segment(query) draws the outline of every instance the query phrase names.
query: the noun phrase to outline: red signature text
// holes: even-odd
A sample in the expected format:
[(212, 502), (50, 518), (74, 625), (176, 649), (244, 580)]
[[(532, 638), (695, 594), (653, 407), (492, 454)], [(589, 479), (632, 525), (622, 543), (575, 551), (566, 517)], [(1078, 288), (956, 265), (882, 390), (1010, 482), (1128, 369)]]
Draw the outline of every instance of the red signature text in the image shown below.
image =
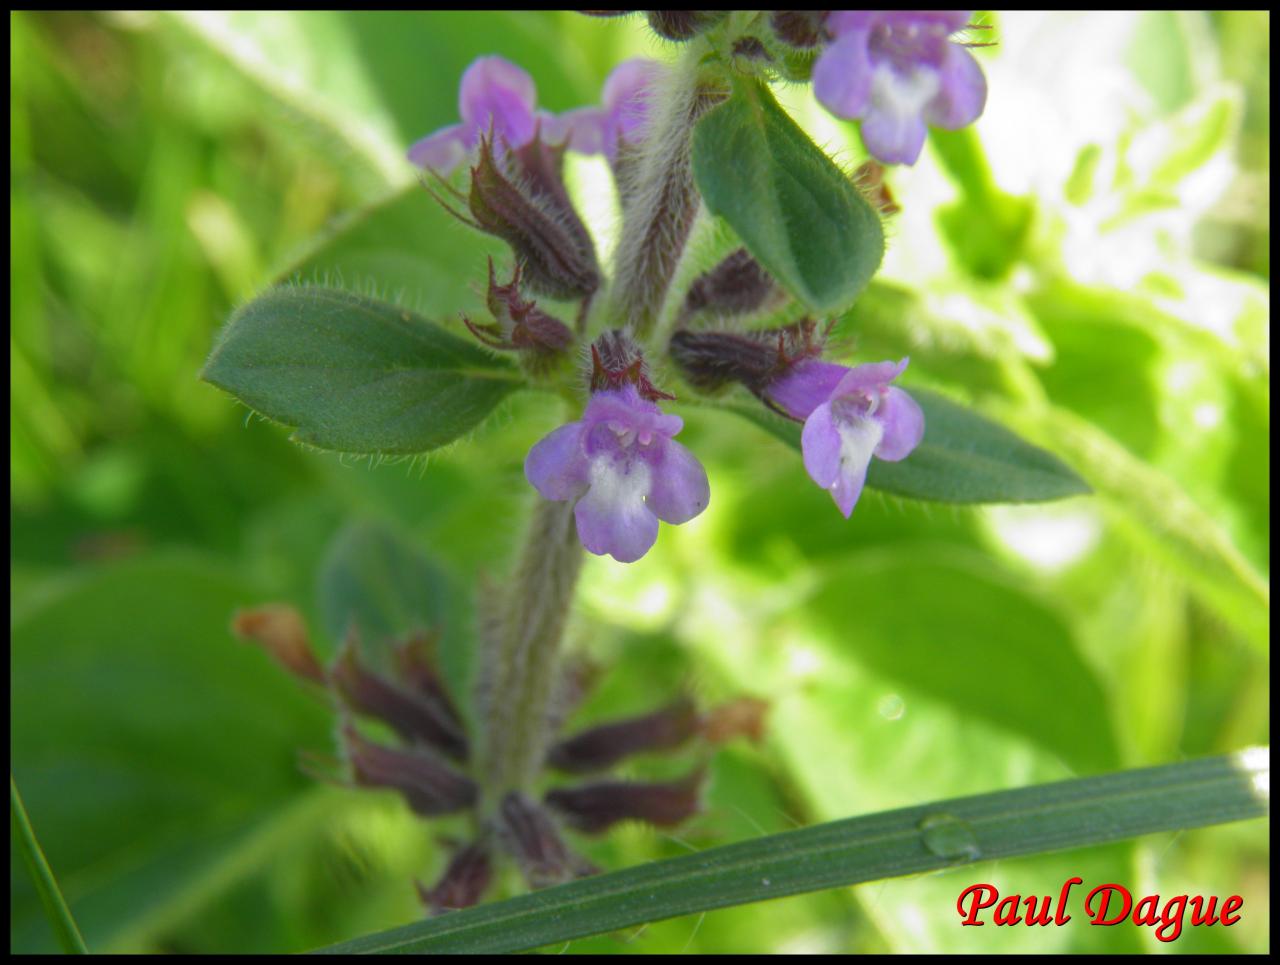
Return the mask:
[[(1215, 925), (1230, 926), (1239, 921), (1244, 899), (1234, 894), (1221, 901), (1218, 897), (1178, 895), (1161, 902), (1160, 895), (1147, 895), (1135, 901), (1131, 892), (1121, 884), (1105, 883), (1095, 887), (1084, 895), (1082, 906), (1084, 916), (1095, 926), (1116, 926), (1130, 919), (1134, 925), (1153, 927), (1156, 939), (1171, 943), (1181, 935), (1185, 921), (1195, 927)], [(1002, 897), (995, 886), (985, 883), (972, 884), (960, 893), (956, 907), (964, 926), (981, 926), (987, 924), (982, 914), (990, 909), (990, 922), (996, 925), (1063, 926), (1073, 919), (1067, 908), (1074, 888), (1084, 884), (1079, 876), (1065, 881), (1057, 896), (1026, 896), (1011, 894)]]

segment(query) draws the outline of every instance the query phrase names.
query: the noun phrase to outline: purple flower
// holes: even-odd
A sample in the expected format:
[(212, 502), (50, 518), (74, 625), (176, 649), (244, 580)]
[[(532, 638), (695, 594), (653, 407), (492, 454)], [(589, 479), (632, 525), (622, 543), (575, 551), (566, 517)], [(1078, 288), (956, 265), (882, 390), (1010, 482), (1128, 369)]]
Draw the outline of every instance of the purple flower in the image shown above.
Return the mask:
[(635, 386), (627, 383), (619, 388), (594, 392), (581, 419), (554, 430), (531, 449), (525, 463), (525, 476), (544, 498), (555, 501), (576, 500), (575, 513), (578, 535), (585, 548), (596, 555), (610, 555), (620, 562), (632, 562), (642, 557), (656, 541), (659, 519), (678, 525), (698, 515), (709, 503), (709, 484), (704, 468), (685, 447), (671, 440), (683, 427), (680, 417), (664, 414), (656, 403), (642, 399)]
[(637, 58), (621, 62), (609, 75), (604, 84), (602, 95), (603, 107), (586, 107), (543, 118), (543, 131), (549, 143), (567, 143), (571, 149), (584, 153), (603, 153), (613, 162), (622, 143), (634, 145), (643, 139), (648, 117), (649, 96), (662, 71), (662, 65), (652, 60)]
[(475, 59), (462, 75), (459, 94), (459, 112), (463, 122), (439, 130), (413, 144), (408, 152), (408, 159), (415, 164), (446, 175), (455, 169), (475, 146), (481, 134), (487, 133), (490, 127), (512, 148), (522, 147), (533, 139), (538, 126), (535, 113), (536, 91), (532, 78), (523, 69), (499, 56), (488, 56)]
[(821, 54), (812, 73), (815, 96), (838, 117), (862, 119), (861, 134), (868, 151), (883, 162), (913, 164), (921, 153), (927, 124), (948, 129), (961, 128), (977, 119), (986, 103), (986, 81), (976, 61), (965, 48), (947, 39), (965, 26), (972, 11), (832, 11), (825, 25), (836, 38)]
[(871, 457), (897, 462), (912, 453), (924, 435), (924, 416), (918, 404), (904, 391), (889, 385), (908, 365), (906, 357), (896, 364), (889, 361), (850, 367), (813, 360), (803, 361), (766, 390), (770, 399), (795, 419), (804, 420), (801, 443), (805, 469), (819, 486), (831, 492), (838, 508), (848, 519), (862, 491)]

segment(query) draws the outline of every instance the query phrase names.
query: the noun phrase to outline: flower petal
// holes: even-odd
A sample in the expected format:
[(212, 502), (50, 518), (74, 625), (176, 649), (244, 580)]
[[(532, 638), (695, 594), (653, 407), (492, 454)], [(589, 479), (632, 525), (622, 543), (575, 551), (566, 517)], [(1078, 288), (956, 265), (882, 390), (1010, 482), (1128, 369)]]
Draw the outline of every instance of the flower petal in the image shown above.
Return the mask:
[[(944, 28), (946, 33), (954, 33), (964, 27), (973, 15), (973, 11), (918, 11), (897, 10), (893, 11), (878, 11), (870, 14), (877, 24), (887, 24), (900, 30), (913, 27), (920, 33), (932, 26)], [(833, 13), (831, 20), (836, 19)]]
[(875, 69), (872, 79), (871, 105), (862, 123), (861, 134), (868, 151), (883, 162), (912, 164), (919, 158), (927, 129), (921, 116), (926, 106), (939, 92), (941, 82), (937, 71), (927, 66), (919, 66), (902, 71), (887, 63), (882, 63)]
[(680, 432), (684, 422), (679, 416), (663, 413), (656, 403), (641, 398), (633, 385), (628, 384), (620, 389), (605, 389), (592, 394), (583, 416), (584, 421), (591, 426), (603, 422), (615, 421), (639, 434), (647, 432), (668, 438)]
[(883, 428), (877, 419), (855, 415), (836, 420), (840, 442), (839, 473), (835, 484), (829, 488), (836, 504), (846, 519), (850, 516), (863, 488), (871, 457), (882, 438)]
[(464, 125), (454, 125), (437, 131), (415, 142), (409, 149), (407, 153), (408, 160), (414, 164), (434, 171), (446, 177), (466, 158), (468, 150), (468, 137)]
[[(610, 73), (605, 82), (602, 93), (602, 99), (612, 125), (614, 136), (629, 143), (635, 143), (643, 137), (648, 117), (650, 96), (663, 71), (662, 65), (656, 61), (644, 58), (633, 58), (617, 65)], [(617, 144), (605, 144), (606, 153), (612, 153)]]
[(476, 58), (463, 74), (459, 94), (459, 111), (470, 136), (487, 131), (491, 123), (495, 131), (513, 147), (523, 146), (532, 139), (535, 129), (534, 107), (536, 99), (536, 91), (532, 77), (520, 67), (498, 56)]
[(586, 107), (567, 111), (559, 115), (544, 113), (539, 115), (542, 135), (546, 143), (558, 145), (564, 144), (579, 153), (598, 154), (605, 151), (607, 114), (604, 110), (594, 107)]
[(859, 393), (869, 393), (876, 392), (893, 380), (906, 368), (909, 358), (905, 357), (896, 363), (890, 361), (863, 364), (844, 370), (844, 375), (832, 393), (832, 397), (839, 397)]
[(801, 435), (801, 446), (805, 468), (812, 479), (823, 489), (830, 489), (837, 482), (840, 469), (841, 439), (830, 403), (825, 403), (815, 408), (806, 421)]
[(813, 87), (816, 98), (835, 115), (846, 118), (861, 117), (866, 107), (872, 84), (872, 71), (867, 49), (868, 31), (855, 29), (842, 34), (836, 41), (826, 47), (815, 63), (812, 74)]
[(544, 498), (555, 501), (570, 499), (581, 494), (587, 484), (587, 458), (583, 449), (584, 422), (575, 421), (555, 429), (532, 447), (525, 460), (524, 469), (526, 478)]
[[(825, 23), (826, 29), (838, 37), (853, 31), (869, 29), (875, 20), (877, 12), (873, 11), (829, 11)], [(882, 16), (887, 12), (879, 12)]]
[(589, 491), (577, 502), (575, 516), (579, 538), (587, 550), (597, 555), (610, 555), (620, 562), (629, 563), (640, 559), (656, 541), (659, 520), (646, 506), (643, 498), (649, 489), (651, 476), (649, 466), (640, 458), (627, 462), (602, 456), (591, 463)]
[(908, 393), (895, 387), (889, 387), (874, 415), (883, 427), (883, 436), (875, 450), (875, 457), (889, 461), (898, 461), (907, 457), (922, 440), (925, 429), (924, 415), (920, 407)]
[(649, 509), (657, 518), (670, 524), (682, 524), (700, 514), (709, 503), (709, 481), (705, 470), (697, 458), (685, 446), (669, 440), (660, 459), (652, 468), (652, 480), (646, 502)]
[(969, 51), (953, 43), (948, 42), (939, 73), (940, 89), (938, 93), (926, 107), (924, 115), (929, 124), (947, 129), (957, 129), (973, 122), (982, 114), (987, 96), (987, 83), (979, 65)]
[(807, 419), (818, 406), (832, 398), (842, 380), (851, 370), (841, 365), (813, 360), (807, 360), (797, 364), (787, 374), (770, 385), (767, 392), (772, 401), (796, 419)]

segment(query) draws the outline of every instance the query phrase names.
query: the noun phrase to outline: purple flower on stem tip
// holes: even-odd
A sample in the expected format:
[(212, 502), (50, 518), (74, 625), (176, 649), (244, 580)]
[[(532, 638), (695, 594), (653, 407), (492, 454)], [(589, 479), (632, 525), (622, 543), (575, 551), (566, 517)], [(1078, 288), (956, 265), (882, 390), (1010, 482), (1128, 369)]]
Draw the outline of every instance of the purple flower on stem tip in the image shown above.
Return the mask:
[(898, 461), (910, 455), (924, 435), (924, 416), (918, 404), (904, 391), (888, 384), (907, 367), (906, 357), (896, 364), (890, 361), (862, 365), (852, 368), (814, 360), (803, 361), (767, 389), (768, 398), (793, 418), (804, 421), (801, 442), (804, 465), (812, 480), (830, 492), (838, 508), (847, 519), (860, 496), (872, 456), (889, 461)]
[(965, 27), (972, 11), (832, 11), (825, 26), (836, 39), (826, 47), (813, 68), (814, 94), (831, 112), (843, 118), (862, 118), (861, 135), (870, 154), (887, 163), (913, 164), (921, 153), (927, 124), (957, 130), (977, 119), (986, 103), (986, 81), (976, 61), (965, 48), (948, 40), (949, 36)]
[(543, 133), (549, 143), (567, 143), (569, 148), (582, 153), (604, 153), (611, 162), (616, 160), (620, 144), (635, 145), (643, 139), (648, 118), (649, 96), (662, 71), (661, 63), (652, 60), (637, 58), (621, 62), (606, 78), (602, 94), (603, 107), (586, 107), (543, 118)]
[(511, 148), (522, 147), (534, 138), (538, 122), (535, 112), (536, 91), (533, 79), (523, 69), (499, 56), (485, 56), (472, 62), (462, 76), (459, 93), (459, 112), (463, 122), (439, 130), (413, 144), (408, 152), (408, 160), (445, 176), (464, 161), (479, 139), (492, 126), (495, 133)]
[(578, 534), (585, 548), (596, 555), (610, 555), (620, 562), (632, 562), (642, 557), (656, 541), (659, 520), (681, 525), (699, 514), (709, 502), (709, 484), (704, 468), (685, 447), (671, 440), (684, 426), (680, 417), (663, 413), (656, 403), (642, 399), (634, 384), (625, 384), (618, 388), (594, 392), (581, 419), (554, 430), (531, 449), (525, 462), (525, 476), (544, 498), (555, 501), (576, 500), (575, 515)]

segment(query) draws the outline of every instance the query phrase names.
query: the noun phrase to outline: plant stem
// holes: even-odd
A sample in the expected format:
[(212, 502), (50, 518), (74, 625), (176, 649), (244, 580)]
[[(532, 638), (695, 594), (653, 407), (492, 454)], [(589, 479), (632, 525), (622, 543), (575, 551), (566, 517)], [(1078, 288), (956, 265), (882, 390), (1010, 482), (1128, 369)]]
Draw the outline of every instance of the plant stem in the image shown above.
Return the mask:
[(492, 627), (487, 642), (479, 705), (483, 710), (483, 732), (479, 777), (485, 797), (485, 810), (494, 806), (508, 790), (529, 790), (542, 765), (548, 737), (547, 724), (557, 685), (558, 649), (584, 553), (577, 535), (572, 501), (555, 502), (539, 499), (531, 519), (524, 548), (505, 603), (505, 610)]
[(686, 44), (686, 51), (651, 97), (649, 129), (638, 153), (628, 164), (621, 187), (624, 203), (622, 236), (617, 251), (613, 285), (610, 291), (610, 314), (616, 325), (629, 324), (638, 338), (646, 336), (656, 323), (700, 205), (691, 170), (691, 139), (694, 126), (705, 111), (720, 98), (713, 92), (700, 86), (700, 64), (706, 45), (697, 41)]

